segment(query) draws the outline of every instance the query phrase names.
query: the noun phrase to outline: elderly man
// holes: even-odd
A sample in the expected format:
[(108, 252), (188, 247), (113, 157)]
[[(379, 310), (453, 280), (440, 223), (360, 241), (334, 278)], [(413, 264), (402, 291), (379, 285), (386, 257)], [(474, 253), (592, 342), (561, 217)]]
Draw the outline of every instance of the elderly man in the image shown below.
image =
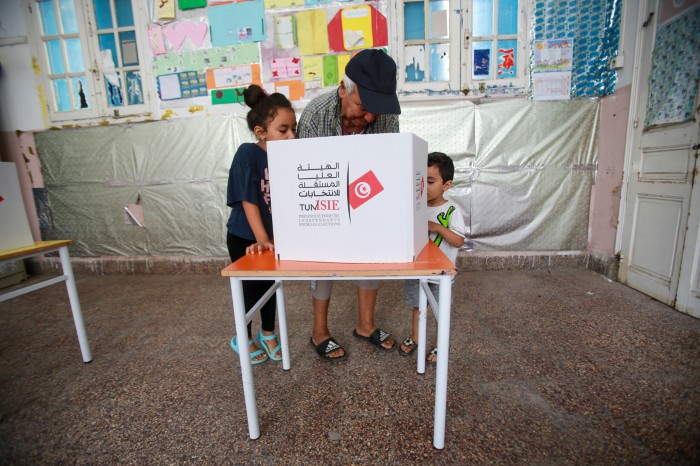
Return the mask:
[[(368, 49), (358, 53), (346, 65), (344, 78), (336, 90), (316, 97), (304, 109), (297, 127), (298, 138), (338, 136), (360, 134), (399, 133), (399, 115), (401, 111), (396, 92), (396, 65), (392, 58), (380, 50)], [(328, 314), (333, 281), (319, 281), (311, 282), (314, 316), (314, 324), (311, 342), (320, 358), (326, 361), (339, 361), (347, 358), (347, 353), (331, 336), (328, 326)], [(379, 329), (374, 323), (375, 304), (377, 296), (378, 280), (357, 280), (359, 321), (353, 332), (356, 337), (368, 341), (380, 350), (391, 351), (397, 346), (391, 334)]]

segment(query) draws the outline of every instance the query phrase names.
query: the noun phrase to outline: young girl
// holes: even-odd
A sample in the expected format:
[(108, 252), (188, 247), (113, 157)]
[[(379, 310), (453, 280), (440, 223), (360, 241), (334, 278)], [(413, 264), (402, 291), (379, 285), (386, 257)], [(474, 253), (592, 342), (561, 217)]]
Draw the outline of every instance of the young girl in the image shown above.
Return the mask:
[[(265, 249), (274, 250), (266, 142), (274, 140), (292, 139), (296, 137), (296, 117), (289, 101), (284, 95), (277, 93), (267, 95), (260, 86), (251, 85), (244, 92), (244, 101), (250, 108), (247, 117), (248, 126), (258, 140), (258, 143), (243, 143), (236, 152), (229, 173), (227, 193), (227, 205), (233, 209), (227, 223), (227, 245), (232, 263), (248, 253), (260, 253)], [(281, 360), (281, 350), (275, 330), (276, 301), (274, 295), (260, 311), (262, 327), (253, 340), (250, 322), (248, 326), (248, 344), (252, 364), (259, 364), (270, 358), (276, 361)], [(269, 288), (273, 281), (246, 281), (242, 282), (246, 308), (250, 309)], [(239, 343), (234, 335), (231, 341), (231, 346), (237, 353)]]

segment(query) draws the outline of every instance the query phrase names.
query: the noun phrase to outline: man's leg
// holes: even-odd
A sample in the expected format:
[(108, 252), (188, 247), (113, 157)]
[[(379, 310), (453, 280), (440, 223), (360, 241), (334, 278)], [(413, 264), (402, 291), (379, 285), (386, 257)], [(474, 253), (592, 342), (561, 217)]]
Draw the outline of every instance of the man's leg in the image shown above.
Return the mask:
[[(367, 289), (358, 287), (358, 301), (359, 313), (358, 324), (355, 331), (360, 335), (366, 337), (372, 334), (377, 328), (374, 322), (375, 307), (378, 291), (378, 289)], [(394, 346), (394, 338), (392, 336), (382, 343), (383, 348), (389, 349)]]
[[(320, 288), (320, 294), (316, 290), (312, 291), (312, 301), (314, 316), (312, 339), (312, 343), (316, 346), (328, 339), (331, 335), (328, 326), (328, 316), (330, 300), (330, 292), (331, 286), (331, 282), (323, 282), (319, 281), (314, 285)], [(345, 355), (344, 349), (340, 348), (326, 354), (326, 357), (331, 358), (341, 357)], [(328, 296), (328, 299), (319, 299), (313, 295), (313, 293)]]

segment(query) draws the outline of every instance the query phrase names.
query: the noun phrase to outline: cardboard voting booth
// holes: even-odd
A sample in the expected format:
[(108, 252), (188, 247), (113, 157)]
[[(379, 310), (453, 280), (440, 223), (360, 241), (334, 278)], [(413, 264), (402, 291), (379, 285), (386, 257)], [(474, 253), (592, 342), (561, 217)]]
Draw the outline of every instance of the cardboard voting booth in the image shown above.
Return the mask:
[(427, 142), (410, 133), (398, 133), (301, 139), (268, 142), (268, 160), (275, 249), (280, 260), (356, 263), (377, 263), (412, 262), (428, 242), (427, 219)]
[(34, 244), (22, 196), (17, 172), (15, 163), (9, 162), (0, 162), (0, 251), (25, 247), (30, 246)]

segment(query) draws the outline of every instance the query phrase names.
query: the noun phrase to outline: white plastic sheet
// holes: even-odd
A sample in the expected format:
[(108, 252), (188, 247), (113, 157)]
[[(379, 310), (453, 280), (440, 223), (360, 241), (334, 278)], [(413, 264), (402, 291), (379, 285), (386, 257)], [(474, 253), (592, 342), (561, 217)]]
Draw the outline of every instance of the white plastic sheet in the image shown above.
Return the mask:
[[(53, 238), (74, 239), (73, 256), (121, 255), (186, 256), (227, 256), (224, 227), (230, 211), (226, 205), (226, 182), (233, 155), (240, 142), (253, 141), (242, 114), (46, 132), (35, 134), (54, 224)], [(586, 250), (591, 187), (594, 180), (597, 144), (598, 100), (534, 102), (522, 98), (476, 104), (469, 102), (403, 103), (400, 123), (402, 132), (412, 132), (428, 142), (430, 151), (442, 151), (454, 158), (456, 170), (454, 187), (447, 193), (459, 202), (472, 232), (468, 242), (477, 250), (523, 251), (560, 251)], [(139, 202), (143, 209), (144, 227), (124, 222), (124, 207)]]

